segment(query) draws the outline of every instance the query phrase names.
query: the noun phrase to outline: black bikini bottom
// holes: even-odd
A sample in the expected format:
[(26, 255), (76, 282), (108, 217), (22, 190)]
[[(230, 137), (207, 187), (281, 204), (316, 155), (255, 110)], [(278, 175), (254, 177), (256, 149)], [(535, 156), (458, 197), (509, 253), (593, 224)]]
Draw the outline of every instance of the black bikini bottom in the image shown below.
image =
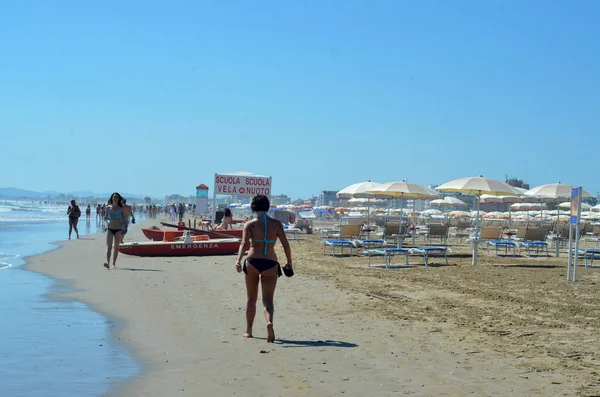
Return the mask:
[(107, 230), (111, 232), (114, 235), (116, 235), (117, 232), (122, 232), (122, 230), (120, 229), (114, 229), (108, 228)]
[(261, 273), (267, 270), (271, 269), (276, 266), (278, 267), (278, 276), (281, 276), (282, 274), (281, 268), (279, 263), (275, 261), (267, 259), (259, 258), (247, 258), (244, 262), (243, 270), (246, 274), (246, 263), (253, 266), (257, 270)]

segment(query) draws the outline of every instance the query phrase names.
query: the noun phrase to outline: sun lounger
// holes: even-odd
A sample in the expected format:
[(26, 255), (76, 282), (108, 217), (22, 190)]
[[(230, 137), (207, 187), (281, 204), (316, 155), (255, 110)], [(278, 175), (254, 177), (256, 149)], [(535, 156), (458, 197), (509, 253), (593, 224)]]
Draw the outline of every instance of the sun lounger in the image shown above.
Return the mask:
[(339, 255), (343, 255), (345, 247), (350, 249), (350, 256), (354, 255), (353, 254), (354, 245), (352, 241), (348, 240), (325, 240), (323, 241), (324, 247), (324, 254), (326, 254), (325, 249), (326, 251), (326, 247), (331, 247), (331, 255), (335, 257), (336, 255), (335, 249), (339, 247), (340, 251)]
[(537, 256), (540, 251), (545, 251), (547, 256), (549, 256), (549, 243), (545, 241), (548, 233), (547, 229), (537, 228), (533, 228), (531, 229), (527, 229), (523, 241), (518, 242), (519, 248), (523, 246), (527, 251), (527, 256), (531, 256), (531, 252), (534, 248)]
[(589, 268), (599, 267), (597, 266), (593, 266), (593, 259), (600, 260), (600, 250), (585, 250), (583, 253), (584, 263), (584, 267)]
[(296, 240), (300, 238), (298, 236), (301, 229), (294, 227), (287, 227), (289, 228), (284, 228), (284, 231), (289, 240)]
[(354, 240), (354, 243), (355, 247), (361, 247), (364, 249), (373, 249), (380, 248), (384, 247), (385, 243), (385, 240), (381, 239), (366, 239), (362, 240), (358, 239), (360, 240)]
[(536, 255), (538, 255), (540, 251), (544, 251), (545, 249), (546, 255), (546, 256), (550, 256), (549, 253), (549, 248), (548, 250), (549, 245), (547, 242), (543, 241), (527, 241), (523, 242), (518, 242), (519, 246), (523, 246), (526, 248), (527, 256), (531, 256), (531, 252), (534, 248), (536, 252)]
[(517, 245), (514, 241), (502, 240), (489, 240), (485, 242), (489, 253), (489, 247), (490, 245), (494, 247), (495, 249), (495, 255), (498, 256), (498, 248), (500, 247), (504, 247), (505, 251), (505, 255), (508, 255), (508, 249), (512, 247), (513, 253), (513, 257), (517, 256), (516, 255), (516, 251)]
[[(391, 257), (398, 255), (404, 255), (405, 257), (406, 263), (405, 267), (410, 267), (408, 255), (409, 255), (409, 249), (403, 248), (388, 248), (386, 249), (374, 249), (362, 251), (364, 255), (369, 257), (369, 263), (368, 261), (369, 268), (371, 265), (371, 256), (383, 256), (384, 258), (386, 268), (391, 268)], [(399, 265), (394, 267), (400, 267)]]
[(428, 262), (428, 258), (431, 256), (439, 257), (443, 256), (445, 259), (446, 265), (449, 265), (448, 262), (447, 252), (450, 250), (446, 247), (418, 247), (416, 248), (410, 248), (409, 251), (412, 254), (416, 254), (423, 255), (424, 259), (425, 266), (429, 266)]

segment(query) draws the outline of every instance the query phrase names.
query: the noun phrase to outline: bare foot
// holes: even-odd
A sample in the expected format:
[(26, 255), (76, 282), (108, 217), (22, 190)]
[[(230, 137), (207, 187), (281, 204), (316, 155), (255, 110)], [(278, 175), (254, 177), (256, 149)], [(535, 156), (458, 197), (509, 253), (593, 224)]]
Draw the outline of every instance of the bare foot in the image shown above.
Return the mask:
[(251, 332), (246, 332), (241, 335), (245, 338), (251, 338), (253, 337)]
[(267, 342), (269, 343), (273, 343), (275, 340), (275, 336), (274, 329), (272, 323), (268, 323), (267, 326), (267, 331), (268, 333), (267, 338)]
[(108, 269), (110, 269), (110, 267), (108, 263), (104, 263), (104, 267)]

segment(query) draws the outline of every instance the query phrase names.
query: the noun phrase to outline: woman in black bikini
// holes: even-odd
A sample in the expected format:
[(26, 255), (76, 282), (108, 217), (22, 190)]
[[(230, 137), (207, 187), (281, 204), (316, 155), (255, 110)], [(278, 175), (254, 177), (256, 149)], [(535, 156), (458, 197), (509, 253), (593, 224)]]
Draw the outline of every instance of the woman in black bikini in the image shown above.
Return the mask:
[(107, 246), (106, 261), (103, 266), (110, 270), (110, 257), (114, 242), (113, 262), (112, 269), (116, 268), (116, 261), (118, 256), (120, 243), (122, 236), (122, 231), (124, 224), (124, 219), (129, 216), (132, 216), (132, 222), (136, 223), (129, 207), (123, 204), (123, 198), (116, 192), (111, 195), (104, 213), (104, 220), (108, 222), (106, 226), (106, 238)]
[[(286, 275), (293, 276), (291, 250), (282, 225), (279, 221), (268, 217), (267, 213), (270, 207), (270, 203), (267, 197), (263, 195), (253, 197), (251, 208), (256, 215), (256, 219), (251, 220), (245, 225), (236, 263), (236, 269), (239, 273), (244, 270), (247, 293), (247, 305), (246, 312), (247, 328), (243, 336), (247, 338), (251, 338), (256, 309), (259, 281), (262, 288), (262, 299), (268, 334), (267, 342), (272, 343), (275, 339), (273, 324), (273, 318), (274, 308), (273, 299), (278, 277), (282, 274), (274, 248), (275, 243), (278, 237), (285, 252), (287, 263), (284, 268)], [(242, 267), (241, 260), (249, 247), (248, 256)]]

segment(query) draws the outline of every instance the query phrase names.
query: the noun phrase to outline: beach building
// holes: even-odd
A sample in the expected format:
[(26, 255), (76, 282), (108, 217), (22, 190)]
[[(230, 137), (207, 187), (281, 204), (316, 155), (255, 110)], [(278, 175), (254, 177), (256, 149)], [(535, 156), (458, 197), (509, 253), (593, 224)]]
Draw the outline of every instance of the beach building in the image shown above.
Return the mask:
[(272, 204), (277, 205), (281, 205), (288, 204), (292, 201), (291, 200), (288, 196), (284, 194), (279, 194), (281, 195), (272, 195), (270, 200)]
[(337, 197), (337, 191), (321, 191), (318, 198), (317, 203), (318, 206), (331, 206), (335, 207), (339, 205), (339, 200)]
[(511, 186), (528, 190), (530, 189), (530, 185), (522, 180), (515, 178), (509, 178), (507, 174), (505, 182)]

